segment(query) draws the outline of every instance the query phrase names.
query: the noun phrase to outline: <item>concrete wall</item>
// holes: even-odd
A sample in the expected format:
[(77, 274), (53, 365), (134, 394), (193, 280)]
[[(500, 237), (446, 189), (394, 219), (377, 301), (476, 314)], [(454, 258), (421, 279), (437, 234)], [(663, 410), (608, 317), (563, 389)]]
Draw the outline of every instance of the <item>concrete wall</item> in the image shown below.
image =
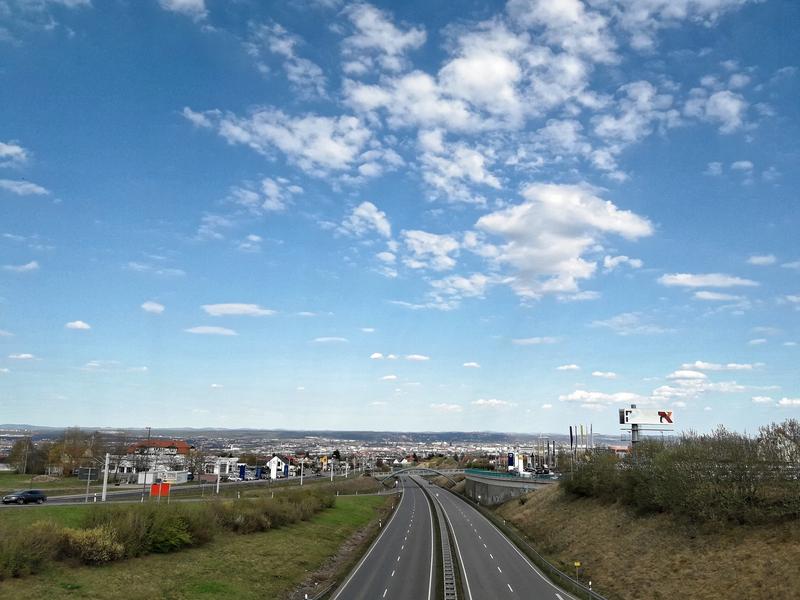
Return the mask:
[(465, 494), (473, 500), (483, 505), (490, 506), (504, 503), (509, 500), (545, 486), (555, 484), (553, 482), (518, 479), (504, 479), (488, 477), (484, 477), (468, 474), (466, 479)]

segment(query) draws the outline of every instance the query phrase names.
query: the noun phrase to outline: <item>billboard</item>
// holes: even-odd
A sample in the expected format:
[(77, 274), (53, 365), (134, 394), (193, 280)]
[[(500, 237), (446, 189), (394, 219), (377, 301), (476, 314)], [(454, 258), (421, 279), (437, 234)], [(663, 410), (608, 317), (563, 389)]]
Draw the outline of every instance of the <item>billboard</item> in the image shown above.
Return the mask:
[(510, 467), (514, 467), (514, 453), (509, 451), (508, 456), (508, 461), (507, 465), (510, 469)]
[(624, 409), (619, 409), (619, 423), (623, 425), (672, 425), (674, 422), (674, 416), (673, 411), (659, 410)]

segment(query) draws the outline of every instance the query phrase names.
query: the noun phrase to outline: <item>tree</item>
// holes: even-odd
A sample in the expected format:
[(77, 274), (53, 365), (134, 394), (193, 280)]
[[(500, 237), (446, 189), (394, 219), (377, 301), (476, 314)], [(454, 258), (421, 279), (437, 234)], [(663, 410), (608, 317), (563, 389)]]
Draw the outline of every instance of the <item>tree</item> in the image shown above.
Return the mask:
[(26, 437), (15, 442), (9, 455), (9, 462), (14, 465), (19, 473), (24, 474), (40, 474), (44, 472), (50, 448), (49, 444), (42, 443), (37, 447), (34, 443), (31, 437)]
[(338, 461), (341, 461), (341, 455), (339, 450), (337, 449), (336, 448), (333, 452), (332, 457)]

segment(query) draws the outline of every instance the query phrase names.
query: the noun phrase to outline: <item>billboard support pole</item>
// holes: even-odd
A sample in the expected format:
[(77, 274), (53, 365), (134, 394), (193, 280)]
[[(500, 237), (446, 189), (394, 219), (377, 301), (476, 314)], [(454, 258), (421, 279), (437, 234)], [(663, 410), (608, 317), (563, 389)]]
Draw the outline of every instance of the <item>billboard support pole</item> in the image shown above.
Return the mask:
[[(631, 450), (635, 461), (636, 459), (636, 446), (639, 441), (639, 425), (634, 423), (635, 424), (631, 424)], [(631, 409), (636, 409), (636, 405), (631, 403)]]

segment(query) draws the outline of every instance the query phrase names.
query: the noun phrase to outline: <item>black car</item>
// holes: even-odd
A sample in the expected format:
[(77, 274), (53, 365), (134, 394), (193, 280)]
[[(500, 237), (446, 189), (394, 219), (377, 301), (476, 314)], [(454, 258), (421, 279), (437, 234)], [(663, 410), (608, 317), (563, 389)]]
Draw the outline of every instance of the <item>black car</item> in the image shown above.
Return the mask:
[(11, 504), (9, 503), (24, 504), (33, 503), (42, 504), (47, 500), (47, 496), (40, 490), (24, 490), (22, 491), (13, 492), (3, 497), (2, 500), (3, 504)]

